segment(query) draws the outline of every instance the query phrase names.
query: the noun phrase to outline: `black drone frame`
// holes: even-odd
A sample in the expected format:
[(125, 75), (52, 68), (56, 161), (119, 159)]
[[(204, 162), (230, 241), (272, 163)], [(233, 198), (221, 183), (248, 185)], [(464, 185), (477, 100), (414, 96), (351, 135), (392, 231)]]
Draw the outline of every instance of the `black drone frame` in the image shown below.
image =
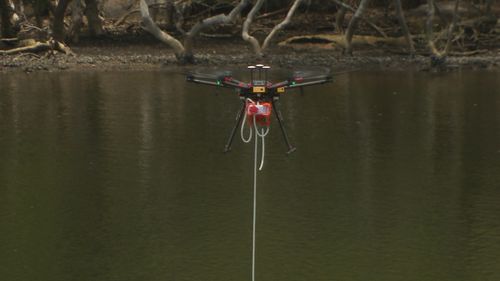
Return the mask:
[[(241, 107), (236, 116), (236, 122), (232, 129), (228, 140), (225, 146), (224, 152), (230, 151), (233, 140), (238, 128), (241, 124), (246, 106), (246, 100), (251, 99), (256, 102), (270, 102), (278, 122), (285, 142), (288, 150), (287, 155), (293, 152), (297, 149), (291, 144), (284, 125), (284, 120), (280, 109), (279, 102), (280, 97), (289, 89), (299, 89), (303, 92), (304, 87), (327, 83), (332, 81), (332, 76), (328, 74), (315, 75), (308, 77), (305, 75), (294, 75), (290, 78), (281, 82), (273, 83), (268, 80), (267, 73), (270, 67), (262, 65), (248, 66), (251, 76), (251, 82), (247, 83), (236, 79), (228, 72), (221, 75), (196, 74), (192, 73), (187, 75), (187, 81), (212, 86), (236, 89), (242, 103)], [(258, 72), (258, 78), (256, 74), (256, 69)]]

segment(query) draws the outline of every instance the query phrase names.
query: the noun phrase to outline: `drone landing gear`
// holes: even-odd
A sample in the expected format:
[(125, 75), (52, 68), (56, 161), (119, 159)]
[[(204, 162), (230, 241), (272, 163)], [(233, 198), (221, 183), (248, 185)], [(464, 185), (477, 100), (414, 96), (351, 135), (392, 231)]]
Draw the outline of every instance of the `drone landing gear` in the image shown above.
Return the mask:
[[(272, 106), (279, 124), (282, 134), (288, 149), (287, 154), (293, 153), (297, 149), (290, 143), (289, 138), (284, 125), (284, 120), (281, 112), (278, 105), (278, 100), (272, 100)], [(234, 137), (241, 123), (246, 106), (246, 104), (243, 100), (241, 109), (238, 112), (236, 118), (236, 122), (232, 129), (228, 140), (225, 146), (224, 151), (226, 153), (230, 151)]]
[(233, 140), (237, 130), (242, 120), (244, 112), (246, 107), (246, 104), (243, 100), (242, 105), (242, 106), (238, 113), (236, 117), (236, 123), (232, 129), (230, 136), (225, 146), (224, 152), (226, 153), (230, 151)]
[(282, 116), (282, 114), (277, 104), (279, 104), (278, 100), (276, 99), (277, 100), (273, 100), (272, 105), (277, 119), (280, 126), (281, 131), (288, 149), (287, 154), (290, 154), (292, 153), (297, 149), (293, 146), (292, 146), (290, 142), (286, 131), (284, 125), (284, 120)]

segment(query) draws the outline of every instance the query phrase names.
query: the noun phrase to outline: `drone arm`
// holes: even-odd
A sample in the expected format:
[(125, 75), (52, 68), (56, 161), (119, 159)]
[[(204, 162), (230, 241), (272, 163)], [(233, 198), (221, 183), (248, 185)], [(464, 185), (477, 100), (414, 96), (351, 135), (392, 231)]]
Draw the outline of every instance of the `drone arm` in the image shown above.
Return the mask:
[(188, 77), (187, 75), (187, 81), (190, 82), (207, 85), (216, 86), (220, 86), (218, 87), (224, 86), (219, 80), (211, 78), (202, 77), (198, 77), (193, 75), (189, 75)]
[(221, 87), (226, 87), (243, 89), (247, 89), (250, 87), (245, 83), (240, 81), (232, 78), (233, 77), (228, 76), (218, 77), (209, 77), (197, 75), (188, 75), (187, 77), (187, 81), (196, 83), (201, 84), (214, 86)]
[(276, 83), (272, 85), (269, 87), (270, 89), (285, 88), (289, 89), (294, 88), (298, 88), (315, 85), (326, 83), (332, 81), (332, 77), (330, 76), (321, 75), (319, 76), (303, 78), (294, 78)]
[(328, 82), (331, 80), (323, 79), (321, 80), (317, 80), (309, 81), (299, 82), (294, 84), (290, 84), (287, 88), (294, 88), (310, 86), (321, 84), (323, 84)]
[(283, 81), (273, 84), (268, 88), (271, 89), (275, 89), (283, 87), (287, 87), (290, 83), (290, 81), (286, 80), (284, 81)]
[(330, 76), (318, 76), (316, 77), (300, 79), (294, 79), (285, 87), (288, 88), (294, 88), (310, 86), (327, 83), (332, 81), (332, 77)]
[(250, 87), (245, 83), (244, 82), (234, 79), (235, 78), (232, 78), (228, 79), (222, 79), (222, 83), (227, 86), (230, 87), (242, 89), (247, 89)]

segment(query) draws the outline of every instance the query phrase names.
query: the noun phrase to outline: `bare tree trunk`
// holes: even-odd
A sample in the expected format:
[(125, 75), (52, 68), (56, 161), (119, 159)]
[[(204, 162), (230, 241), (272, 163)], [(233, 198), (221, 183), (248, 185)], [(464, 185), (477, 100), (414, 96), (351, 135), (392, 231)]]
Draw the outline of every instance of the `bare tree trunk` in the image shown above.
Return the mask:
[(193, 42), (195, 37), (204, 29), (211, 26), (230, 23), (234, 22), (236, 18), (240, 15), (243, 9), (249, 4), (249, 0), (242, 0), (237, 6), (233, 8), (231, 12), (228, 15), (222, 14), (217, 15), (203, 20), (194, 25), (186, 35), (184, 43), (185, 50), (186, 54), (191, 55), (192, 57)]
[(175, 26), (178, 31), (183, 35), (187, 34), (183, 27), (184, 21), (184, 7), (180, 7), (182, 6), (178, 4), (173, 4), (174, 7), (176, 20), (175, 21)]
[(72, 22), (68, 32), (68, 39), (69, 37), (72, 42), (78, 42), (79, 40), (79, 36), (81, 28), (83, 24), (83, 5), (82, 0), (76, 0), (72, 2), (71, 8), (72, 18)]
[(262, 50), (263, 52), (267, 48), (277, 32), (285, 27), (290, 23), (291, 19), (298, 8), (304, 1), (305, 0), (295, 0), (292, 6), (288, 12), (286, 18), (280, 23), (275, 26), (265, 39), (263, 44), (262, 46)]
[(36, 22), (36, 23), (38, 27), (42, 27), (43, 23), (43, 17), (42, 15), (45, 10), (48, 9), (49, 3), (45, 1), (34, 1), (33, 6)]
[[(356, 9), (355, 9), (351, 6), (339, 0), (331, 0), (334, 2), (342, 8), (345, 9), (339, 20), (339, 18), (337, 18), (337, 21), (340, 21), (339, 24), (342, 24), (345, 14), (346, 11), (345, 10), (348, 10), (354, 13), (356, 12)], [(388, 37), (382, 29), (376, 25), (371, 21), (367, 19), (361, 17), (361, 20), (365, 21), (368, 25), (369, 25), (381, 35), (385, 38), (389, 38)]]
[(262, 57), (263, 55), (262, 50), (259, 43), (257, 39), (249, 34), (249, 28), (256, 14), (261, 8), (265, 0), (258, 0), (257, 2), (252, 9), (248, 14), (246, 19), (243, 25), (242, 32), (242, 37), (243, 39), (251, 44), (253, 48), (255, 53), (258, 57)]
[(360, 20), (366, 9), (368, 4), (369, 4), (370, 0), (361, 0), (361, 2), (350, 22), (345, 36), (346, 42), (346, 52), (348, 55), (352, 55), (352, 44), (351, 44), (355, 29), (359, 20)]
[(228, 15), (222, 14), (217, 15), (203, 20), (194, 25), (188, 33), (187, 33), (183, 45), (181, 42), (159, 28), (152, 19), (149, 13), (149, 9), (145, 1), (146, 0), (140, 0), (140, 10), (144, 27), (144, 29), (153, 34), (156, 38), (173, 48), (178, 60), (182, 62), (188, 62), (190, 63), (194, 62), (193, 48), (194, 38), (204, 29), (211, 26), (233, 22), (241, 13), (250, 0), (241, 0), (239, 3)]
[(444, 63), (451, 47), (452, 39), (458, 20), (458, 14), (459, 0), (456, 0), (455, 3), (453, 15), (453, 22), (449, 25), (447, 33), (447, 41), (445, 47), (443, 51), (439, 51), (434, 41), (433, 36), (433, 25), (435, 10), (436, 9), (434, 0), (429, 0), (428, 5), (428, 16), (426, 24), (426, 35), (428, 43), (431, 53), (431, 64), (435, 66), (439, 65)]
[(338, 10), (336, 14), (336, 18), (335, 25), (338, 32), (339, 30), (339, 34), (341, 34), (344, 32), (343, 28), (343, 24), (346, 12), (347, 12), (347, 8), (345, 6), (341, 5), (339, 10)]
[(434, 0), (428, 0), (428, 13), (426, 23), (426, 32), (427, 42), (431, 52), (434, 56), (439, 54), (433, 40), (433, 28), (435, 12), (435, 4)]
[(448, 29), (447, 40), (446, 46), (444, 52), (443, 56), (444, 54), (445, 56), (448, 54), (451, 47), (452, 40), (453, 34), (455, 30), (458, 20), (458, 14), (459, 0), (456, 0), (455, 3), (453, 18), (453, 20)]
[(433, 2), (434, 10), (434, 14), (438, 16), (440, 20), (442, 25), (447, 25), (447, 20), (445, 16), (441, 11), (436, 2), (436, 1)]
[(1, 36), (6, 38), (14, 36), (14, 34), (11, 21), (12, 11), (9, 5), (8, 0), (0, 0), (1, 31)]
[(36, 25), (39, 27), (43, 27), (43, 21), (45, 16), (46, 16), (50, 11), (53, 15), (55, 11), (55, 5), (57, 5), (57, 3), (53, 3), (54, 1), (47, 0), (43, 0), (29, 1), (24, 0), (20, 2), (22, 3), (26, 3), (26, 5), (31, 2), (31, 6), (35, 15)]
[(410, 49), (410, 54), (413, 55), (415, 54), (415, 50), (413, 42), (409, 31), (406, 22), (403, 11), (401, 0), (394, 0), (394, 2), (398, 19), (404, 36), (405, 36), (407, 42)]
[(56, 8), (54, 12), (53, 29), (53, 36), (56, 41), (64, 41), (65, 32), (64, 23), (64, 18), (67, 7), (71, 0), (59, 0), (59, 1)]
[(168, 45), (173, 49), (176, 56), (178, 60), (182, 61), (186, 61), (185, 49), (181, 42), (168, 34), (168, 33), (164, 32), (155, 24), (150, 15), (148, 6), (144, 0), (140, 0), (140, 10), (142, 19), (143, 27), (146, 30), (162, 42)]
[(486, 0), (485, 6), (486, 4), (485, 12), (486, 14), (490, 14), (492, 10), (491, 8), (493, 4), (494, 0)]
[(99, 16), (98, 2), (95, 0), (85, 0), (86, 5), (85, 14), (87, 18), (88, 22), (88, 26), (89, 32), (91, 36), (98, 36), (103, 34), (102, 20)]

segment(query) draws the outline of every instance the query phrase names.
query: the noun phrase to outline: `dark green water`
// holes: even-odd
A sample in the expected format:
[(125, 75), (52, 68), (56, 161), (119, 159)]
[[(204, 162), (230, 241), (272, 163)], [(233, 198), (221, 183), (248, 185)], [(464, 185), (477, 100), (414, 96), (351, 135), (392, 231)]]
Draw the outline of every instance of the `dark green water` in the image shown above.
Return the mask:
[[(221, 153), (239, 104), (234, 92), (224, 91), (215, 96), (202, 87), (185, 83), (183, 76), (161, 72), (4, 74), (0, 75), (0, 280), (68, 281), (149, 280), (223, 281), (250, 280), (253, 145), (244, 145), (237, 139), (230, 154)], [(281, 101), (292, 141), (299, 149), (288, 158), (276, 121), (267, 140), (267, 156), (264, 171), (259, 174), (257, 236), (257, 281), (404, 280), (500, 280), (500, 72), (470, 72), (443, 74), (391, 72), (359, 72), (338, 77), (335, 83), (311, 89), (304, 95), (290, 93)]]

